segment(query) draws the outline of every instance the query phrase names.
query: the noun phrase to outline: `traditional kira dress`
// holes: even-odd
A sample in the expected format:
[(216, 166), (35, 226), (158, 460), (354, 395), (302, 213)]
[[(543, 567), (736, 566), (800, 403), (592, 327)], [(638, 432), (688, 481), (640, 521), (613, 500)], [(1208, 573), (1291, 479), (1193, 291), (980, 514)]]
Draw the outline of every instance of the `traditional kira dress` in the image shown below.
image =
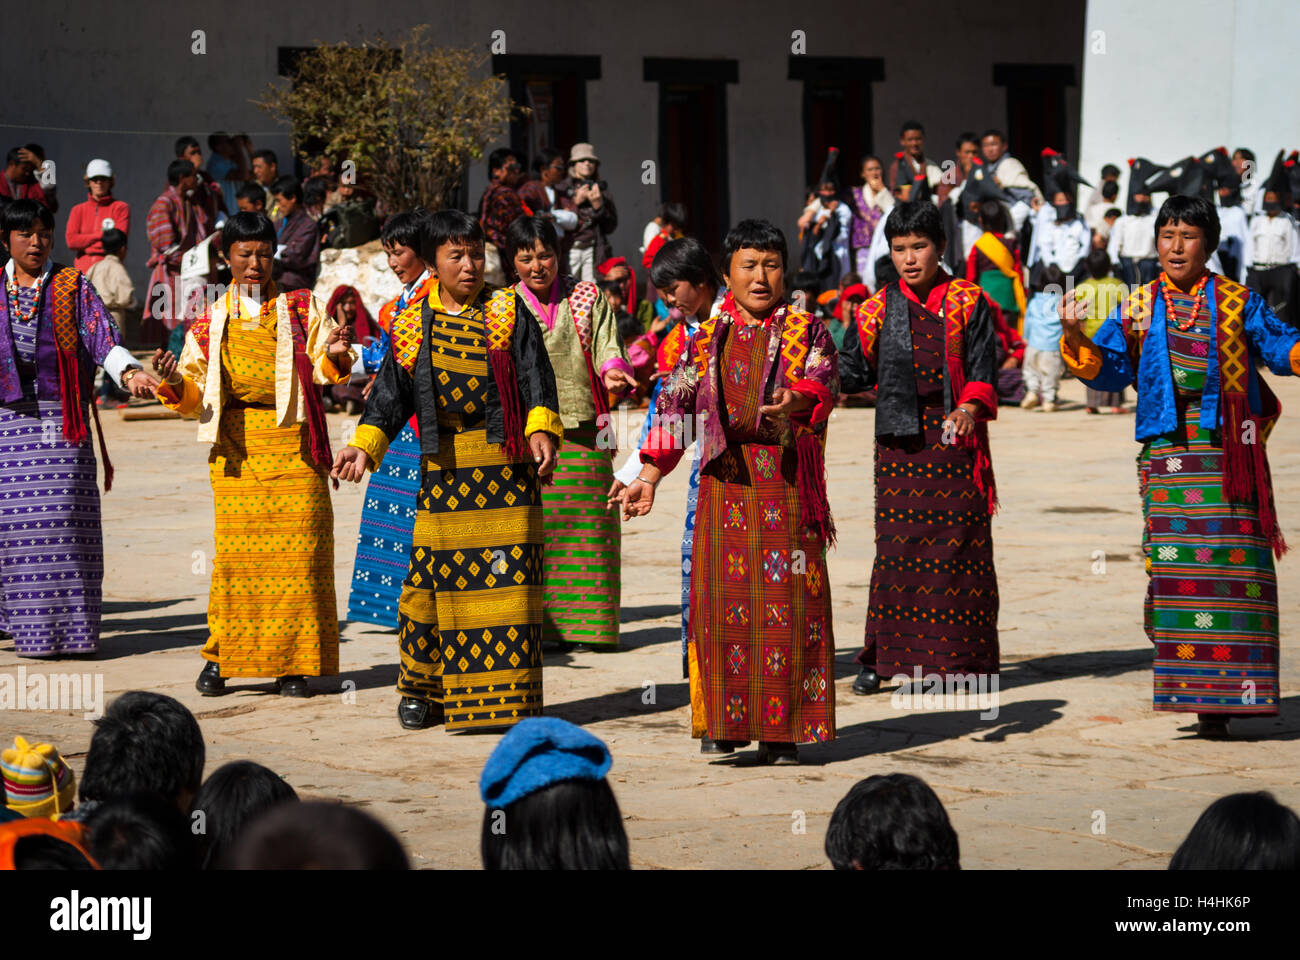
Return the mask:
[(506, 726), (542, 711), (542, 575), (543, 529), (539, 477), (524, 438), (539, 430), (563, 437), (552, 370), (535, 323), (517, 323), (514, 291), (479, 289), (458, 315), (446, 311), (435, 279), (418, 317), (405, 310), (393, 320), (393, 351), (384, 361), (352, 444), (367, 453), (373, 470), (381, 465), (389, 442), (415, 413), (419, 419), (422, 474), (409, 571), (399, 605), (400, 695), (441, 704), (448, 730)]
[[(872, 571), (864, 645), (856, 662), (874, 668), (882, 678), (903, 674), (995, 674), (1000, 670), (997, 624), (999, 602), (989, 523), (996, 501), (985, 418), (996, 417), (996, 363), (992, 316), (978, 286), (941, 272), (923, 305), (905, 282), (893, 282), (863, 303), (858, 312), (857, 336), (847, 336), (840, 360), (842, 387), (847, 393), (877, 387), (875, 463), (875, 558)], [(964, 438), (944, 437), (943, 419), (957, 404), (979, 400), (983, 411), (972, 434)]]
[(1146, 632), (1155, 646), (1153, 709), (1221, 716), (1277, 716), (1279, 697), (1278, 603), (1274, 562), (1287, 549), (1276, 521), (1265, 443), (1281, 408), (1255, 367), (1260, 359), (1277, 375), (1300, 372), (1300, 334), (1281, 322), (1258, 294), (1225, 277), (1207, 275), (1189, 296), (1161, 278), (1134, 291), (1074, 356), (1061, 340), (1066, 365), (1091, 389), (1111, 391), (1136, 383), (1138, 400), (1136, 434), (1143, 446), (1138, 461), (1144, 516), (1143, 544), (1149, 579), (1144, 609)]
[[(0, 628), (13, 636), (19, 656), (40, 657), (95, 653), (98, 644), (102, 604), (103, 548), (95, 458), (86, 424), (86, 405), (94, 412), (92, 384), (97, 364), (120, 385), (121, 372), (136, 361), (120, 344), (120, 331), (90, 283), (75, 269), (48, 262), (35, 286), (17, 286), (12, 260), (4, 266), (5, 289), (0, 294)], [(113, 474), (99, 433), (107, 489)]]
[[(212, 565), (208, 617), (210, 636), (201, 653), (205, 660), (218, 663), (222, 677), (330, 676), (338, 673), (338, 628), (333, 569), (333, 518), (328, 482), (330, 459), (326, 422), (315, 383), (340, 383), (349, 375), (326, 355), (326, 338), (338, 324), (306, 290), (276, 296), (261, 301), (230, 291), (191, 326), (180, 361), (181, 388), (160, 387), (159, 398), (166, 407), (200, 417), (199, 440), (211, 442), (209, 472), (214, 498), (216, 554)], [(353, 347), (348, 366), (357, 359)]]
[(611, 308), (594, 283), (558, 276), (549, 302), (543, 305), (522, 281), (516, 284), (517, 304), (536, 320), (554, 372), (565, 441), (552, 484), (543, 488), (545, 535), (544, 574), (545, 615), (543, 641), (577, 643), (610, 649), (617, 649), (619, 632), (621, 541), (619, 512), (607, 508), (607, 495), (614, 478), (611, 458), (615, 447), (613, 426), (609, 421), (608, 393), (602, 376), (614, 367), (632, 375)]
[[(642, 446), (641, 459), (669, 472), (682, 457), (683, 417), (697, 417), (702, 467), (691, 577), (690, 639), (697, 652), (708, 737), (716, 741), (820, 742), (834, 739), (833, 634), (824, 549), (834, 533), (825, 497), (824, 444), (826, 423), (839, 388), (833, 339), (821, 321), (782, 305), (761, 324), (746, 327), (728, 293), (717, 316), (704, 322), (691, 340), (659, 397), (660, 420)], [(814, 409), (778, 427), (757, 412), (778, 385), (815, 397)]]
[[(420, 487), (420, 447), (413, 417), (387, 447), (382, 468), (375, 471), (367, 483), (359, 530), (353, 577), (348, 604), (348, 619), (373, 623), (393, 629), (398, 628), (398, 607), (403, 584), (409, 568), (409, 555)], [(381, 334), (374, 346), (377, 357), (372, 368), (372, 349), (368, 346), (363, 353), (367, 373), (376, 373), (382, 360), (391, 350), (391, 330), (394, 317), (408, 310), (417, 326), (429, 288), (430, 277), (427, 271), (414, 287), (381, 308), (378, 319)]]

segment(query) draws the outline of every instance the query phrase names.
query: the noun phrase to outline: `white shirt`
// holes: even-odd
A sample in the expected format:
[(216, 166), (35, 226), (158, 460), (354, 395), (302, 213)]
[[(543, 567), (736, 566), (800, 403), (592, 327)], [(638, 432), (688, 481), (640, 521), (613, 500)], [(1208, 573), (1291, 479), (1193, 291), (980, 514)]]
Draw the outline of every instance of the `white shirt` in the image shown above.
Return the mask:
[(1241, 204), (1229, 206), (1219, 206), (1218, 211), (1221, 226), (1220, 241), (1220, 249), (1231, 246), (1240, 262), (1238, 281), (1244, 283), (1246, 274), (1250, 264), (1246, 259), (1245, 254), (1249, 245), (1250, 228), (1246, 213)]
[(1115, 222), (1111, 230), (1107, 251), (1112, 261), (1125, 257), (1136, 260), (1156, 258), (1156, 249), (1154, 235), (1154, 226), (1157, 213), (1153, 211), (1145, 215), (1121, 215)]
[(1049, 204), (1041, 208), (1035, 223), (1028, 261), (1030, 268), (1038, 263), (1055, 264), (1067, 274), (1071, 273), (1091, 248), (1091, 234), (1082, 218), (1078, 216), (1064, 223), (1057, 223), (1055, 208)]
[(651, 220), (643, 230), (643, 237), (640, 251), (643, 255), (647, 248), (652, 241), (660, 232), (662, 228), (655, 220)]
[(1289, 263), (1300, 266), (1300, 235), (1295, 222), (1288, 214), (1279, 213), (1272, 217), (1261, 213), (1251, 218), (1245, 253), (1243, 259), (1248, 267), (1272, 267)]

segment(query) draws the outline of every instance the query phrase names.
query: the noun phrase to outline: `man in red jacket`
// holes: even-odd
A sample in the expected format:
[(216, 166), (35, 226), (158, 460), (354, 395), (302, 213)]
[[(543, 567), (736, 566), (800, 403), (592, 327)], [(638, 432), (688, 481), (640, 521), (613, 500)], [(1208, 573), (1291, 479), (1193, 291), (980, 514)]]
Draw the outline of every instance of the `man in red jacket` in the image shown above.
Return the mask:
[(65, 237), (67, 245), (75, 256), (75, 267), (84, 274), (94, 264), (105, 257), (101, 237), (106, 230), (115, 229), (129, 235), (130, 211), (127, 202), (114, 199), (112, 192), (114, 181), (111, 165), (106, 160), (94, 159), (88, 163), (84, 178), (88, 192), (88, 199), (72, 208), (68, 216)]

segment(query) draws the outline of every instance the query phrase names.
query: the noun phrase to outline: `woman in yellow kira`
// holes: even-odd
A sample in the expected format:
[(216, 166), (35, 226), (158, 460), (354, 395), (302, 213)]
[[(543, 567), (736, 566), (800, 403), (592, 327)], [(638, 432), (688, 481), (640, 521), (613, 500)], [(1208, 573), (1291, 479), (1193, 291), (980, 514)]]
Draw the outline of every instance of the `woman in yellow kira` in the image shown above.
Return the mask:
[(262, 213), (240, 212), (226, 221), (221, 240), (233, 273), (232, 287), (190, 326), (180, 360), (161, 350), (154, 357), (154, 368), (165, 377), (157, 395), (165, 406), (199, 418), (198, 440), (212, 443), (208, 469), (214, 494), (216, 555), (212, 567), (208, 619), (210, 636), (201, 653), (206, 663), (195, 686), (204, 695), (220, 695), (228, 677), (276, 678), (276, 691), (285, 696), (310, 696), (306, 677), (338, 674), (338, 632), (333, 570), (333, 517), (326, 477), (331, 464), (327, 425), (316, 384), (345, 382), (357, 357), (348, 327), (339, 326), (306, 289), (279, 295), (271, 279), (276, 235), (272, 222)]

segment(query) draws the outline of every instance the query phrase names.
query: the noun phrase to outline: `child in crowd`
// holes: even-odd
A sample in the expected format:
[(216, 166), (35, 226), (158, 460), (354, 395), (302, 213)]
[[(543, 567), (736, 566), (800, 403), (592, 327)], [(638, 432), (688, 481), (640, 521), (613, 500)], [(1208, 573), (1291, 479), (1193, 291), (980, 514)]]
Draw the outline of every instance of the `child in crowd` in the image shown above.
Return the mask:
[(266, 200), (266, 190), (255, 181), (250, 181), (237, 191), (236, 198), (239, 212), (265, 212)]
[(605, 744), (587, 731), (559, 718), (541, 717), (522, 720), (503, 737), (487, 761), (480, 779), (481, 795), (486, 806), (481, 835), (481, 854), (484, 869), (630, 869), (628, 843), (617, 801), (605, 777), (613, 761)]
[(409, 870), (409, 860), (399, 840), (375, 818), (357, 809), (338, 803), (306, 802), (276, 804), (251, 821), (240, 835), (229, 855), (228, 865), (231, 869), (274, 870)]
[[(108, 229), (103, 232), (101, 239), (104, 256), (88, 268), (86, 277), (113, 317), (119, 329), (126, 332), (126, 312), (139, 306), (134, 295), (134, 285), (123, 263), (127, 253), (127, 235), (118, 229)], [(98, 405), (111, 408), (123, 406), (129, 398), (129, 393), (116, 387), (109, 376), (103, 376)]]
[(938, 797), (925, 782), (912, 775), (895, 773), (872, 776), (857, 783), (835, 808), (826, 834), (825, 852), (836, 870), (960, 870), (958, 838)]
[[(1092, 337), (1127, 294), (1127, 288), (1121, 280), (1112, 276), (1112, 262), (1106, 249), (1093, 249), (1085, 259), (1088, 278), (1076, 286), (1075, 293), (1077, 299), (1090, 301), (1082, 327), (1086, 336)], [(1124, 391), (1106, 392), (1086, 388), (1086, 411), (1090, 414), (1097, 414), (1104, 408), (1116, 414), (1126, 414)]]
[(1027, 306), (1024, 330), (1026, 345), (1022, 370), (1026, 394), (1020, 405), (1023, 409), (1037, 408), (1044, 412), (1055, 412), (1058, 386), (1064, 372), (1064, 363), (1058, 346), (1063, 331), (1057, 310), (1065, 289), (1065, 272), (1055, 264), (1048, 264), (1041, 270), (1035, 291)]
[(140, 793), (110, 801), (99, 806), (87, 822), (90, 854), (102, 870), (190, 871), (196, 868), (195, 834), (191, 828), (191, 822), (171, 801), (153, 793)]
[(225, 764), (205, 780), (192, 804), (191, 819), (202, 816), (204, 829), (198, 837), (198, 864), (201, 869), (218, 869), (224, 867), (226, 859), (246, 825), (266, 811), (281, 804), (297, 805), (298, 797), (292, 787), (281, 777), (262, 765), (249, 761), (238, 761)]
[(1300, 821), (1295, 812), (1277, 802), (1271, 794), (1262, 792), (1230, 794), (1214, 802), (1204, 811), (1174, 855), (1169, 866), (1169, 870), (1278, 870), (1295, 871), (1300, 869)]

